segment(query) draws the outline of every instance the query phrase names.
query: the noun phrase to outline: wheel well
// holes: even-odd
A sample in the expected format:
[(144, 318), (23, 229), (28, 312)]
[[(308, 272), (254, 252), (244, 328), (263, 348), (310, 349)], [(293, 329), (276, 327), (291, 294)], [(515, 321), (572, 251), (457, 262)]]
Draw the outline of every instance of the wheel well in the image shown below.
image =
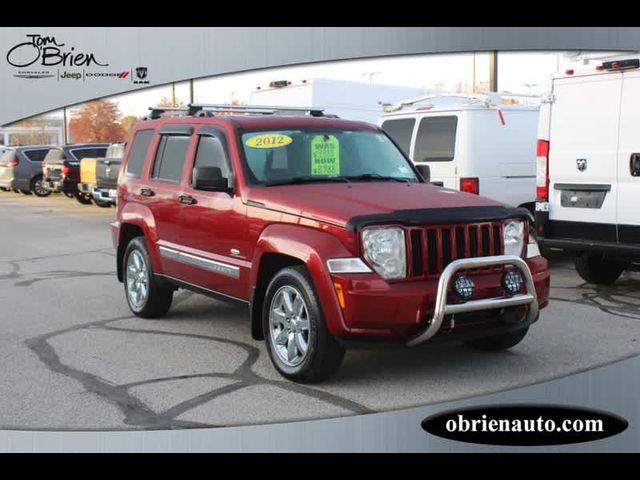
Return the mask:
[(144, 236), (144, 232), (139, 226), (131, 224), (122, 224), (120, 231), (120, 235), (117, 252), (117, 276), (119, 281), (123, 282), (123, 259), (126, 248), (130, 241), (135, 238), (140, 236)]
[(531, 216), (531, 220), (534, 221), (535, 217), (535, 202), (530, 202), (519, 205), (519, 208), (524, 208), (528, 210), (530, 212)]
[(252, 293), (251, 308), (251, 330), (252, 338), (256, 340), (260, 340), (264, 339), (262, 325), (262, 314), (263, 304), (267, 288), (270, 281), (277, 272), (286, 267), (297, 265), (302, 265), (305, 263), (297, 258), (282, 254), (274, 253), (266, 253), (262, 256), (257, 277), (257, 281)]

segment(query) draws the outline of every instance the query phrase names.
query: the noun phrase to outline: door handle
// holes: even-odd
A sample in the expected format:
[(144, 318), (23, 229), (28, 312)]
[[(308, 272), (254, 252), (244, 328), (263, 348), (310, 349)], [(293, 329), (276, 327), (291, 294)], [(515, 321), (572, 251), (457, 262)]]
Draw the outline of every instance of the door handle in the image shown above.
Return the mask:
[(189, 205), (193, 205), (197, 203), (196, 199), (190, 196), (182, 195), (178, 197), (179, 202), (182, 204)]
[(149, 188), (143, 188), (140, 190), (140, 194), (143, 196), (147, 197), (151, 197), (155, 195), (155, 192)]
[(630, 170), (631, 176), (636, 177), (640, 177), (640, 153), (632, 153), (630, 157)]

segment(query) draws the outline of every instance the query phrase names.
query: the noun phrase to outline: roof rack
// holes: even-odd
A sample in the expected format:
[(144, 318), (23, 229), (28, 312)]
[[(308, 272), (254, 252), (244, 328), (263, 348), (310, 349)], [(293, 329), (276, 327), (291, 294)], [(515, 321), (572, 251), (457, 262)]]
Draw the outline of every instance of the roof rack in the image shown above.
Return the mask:
[(461, 93), (439, 94), (428, 94), (395, 103), (381, 103), (382, 108), (385, 113), (389, 113), (399, 111), (408, 106), (421, 102), (434, 99), (449, 98), (459, 98), (467, 101), (467, 103), (478, 103), (483, 105), (488, 108), (492, 108), (499, 107), (502, 103), (502, 98), (523, 98), (540, 99), (540, 95), (530, 94), (502, 93), (496, 92), (484, 92), (480, 93), (465, 94)]
[(269, 106), (249, 105), (215, 104), (190, 104), (185, 107), (165, 107), (161, 106), (149, 107), (150, 113), (148, 119), (157, 119), (166, 113), (182, 113), (187, 116), (214, 116), (215, 113), (238, 114), (270, 115), (283, 114), (301, 114), (316, 117), (323, 117), (338, 118), (334, 115), (329, 115), (325, 114), (323, 109), (312, 107)]

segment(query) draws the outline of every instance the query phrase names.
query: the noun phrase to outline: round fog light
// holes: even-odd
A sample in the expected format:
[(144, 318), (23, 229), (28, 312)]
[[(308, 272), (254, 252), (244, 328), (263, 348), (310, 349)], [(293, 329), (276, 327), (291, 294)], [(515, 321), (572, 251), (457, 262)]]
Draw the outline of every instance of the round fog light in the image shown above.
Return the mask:
[(520, 291), (523, 285), (523, 280), (522, 276), (519, 271), (515, 270), (508, 270), (503, 276), (502, 281), (502, 285), (507, 291), (510, 295), (514, 295)]
[(454, 281), (454, 289), (457, 296), (463, 300), (469, 299), (473, 294), (474, 289), (475, 285), (471, 278), (465, 275), (458, 275)]

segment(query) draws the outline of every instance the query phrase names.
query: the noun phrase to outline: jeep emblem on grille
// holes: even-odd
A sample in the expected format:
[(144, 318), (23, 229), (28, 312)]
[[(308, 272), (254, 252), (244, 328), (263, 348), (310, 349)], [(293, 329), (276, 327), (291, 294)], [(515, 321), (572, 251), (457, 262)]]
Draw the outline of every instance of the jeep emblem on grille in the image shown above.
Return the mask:
[(579, 158), (580, 159), (576, 159), (576, 164), (578, 171), (582, 172), (586, 170), (587, 168), (587, 159)]

